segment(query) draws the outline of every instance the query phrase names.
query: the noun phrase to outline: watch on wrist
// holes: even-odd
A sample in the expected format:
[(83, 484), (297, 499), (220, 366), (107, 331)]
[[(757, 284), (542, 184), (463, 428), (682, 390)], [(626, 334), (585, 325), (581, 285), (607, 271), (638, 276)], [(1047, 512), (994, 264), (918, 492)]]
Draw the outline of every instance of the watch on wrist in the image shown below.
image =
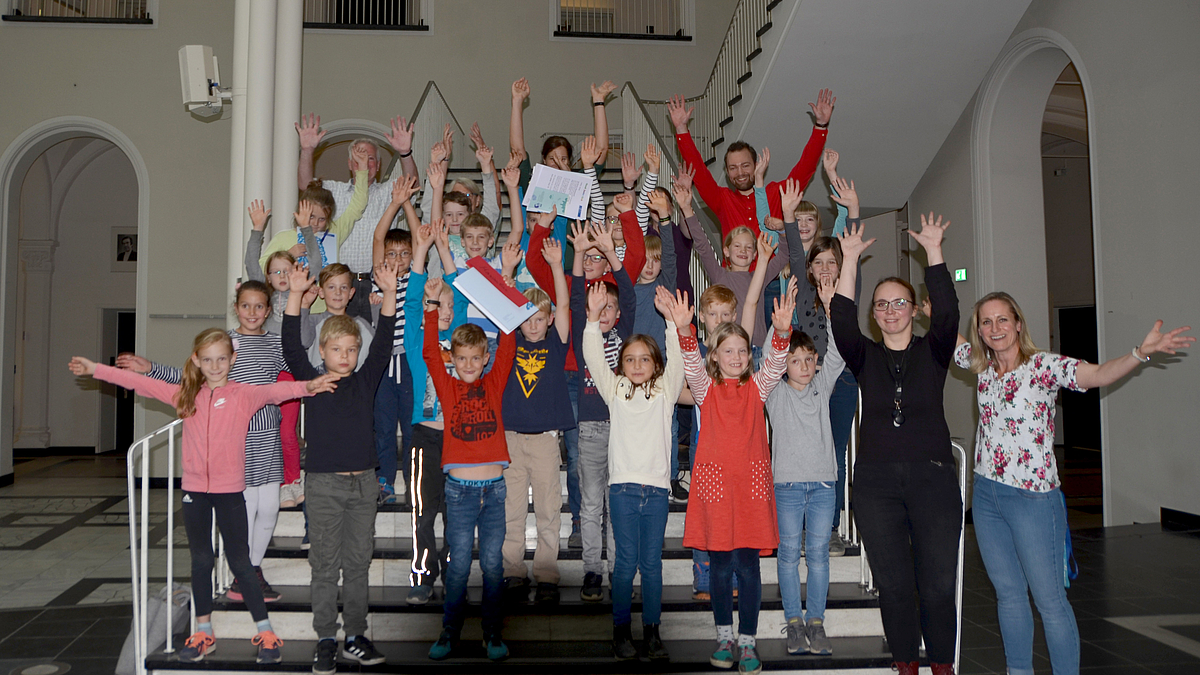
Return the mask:
[(425, 305), (433, 305), (438, 307), (442, 306), (440, 300), (426, 299), (424, 302)]
[(1135, 345), (1131, 351), (1131, 355), (1141, 363), (1148, 363), (1151, 359), (1148, 355), (1143, 358), (1142, 356), (1139, 356), (1139, 349), (1140, 345)]

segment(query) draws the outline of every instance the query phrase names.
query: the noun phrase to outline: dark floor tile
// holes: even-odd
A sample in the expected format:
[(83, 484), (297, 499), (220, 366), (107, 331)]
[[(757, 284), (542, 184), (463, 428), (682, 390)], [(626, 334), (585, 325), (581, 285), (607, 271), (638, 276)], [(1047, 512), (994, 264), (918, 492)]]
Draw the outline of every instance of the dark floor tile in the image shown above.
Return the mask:
[[(1133, 638), (1113, 640), (1091, 640), (1082, 644), (1093, 644), (1105, 650), (1118, 655), (1132, 662), (1141, 664), (1149, 668), (1154, 664), (1176, 664), (1189, 663), (1200, 665), (1200, 659), (1194, 656), (1147, 637), (1137, 635)], [(1200, 667), (1195, 671), (1200, 673)]]
[(1116, 640), (1128, 640), (1145, 638), (1140, 634), (1101, 618), (1091, 618), (1077, 617), (1077, 625), (1081, 640), (1092, 642), (1102, 642)]
[(132, 618), (132, 609), (129, 602), (109, 605), (77, 606), (44, 609), (37, 619), (39, 621), (66, 621), (82, 619), (95, 619)]
[(1007, 669), (1003, 646), (995, 647), (972, 649), (963, 648), (961, 654), (963, 658), (968, 658), (975, 663), (982, 667), (998, 673), (1004, 673)]
[(129, 634), (131, 627), (131, 619), (118, 618), (116, 619), (103, 619), (95, 621), (93, 625), (82, 635), (90, 637), (123, 637)]
[(1164, 626), (1165, 629), (1182, 636), (1197, 642), (1200, 642), (1200, 626), (1196, 625), (1180, 625), (1176, 626)]
[(1080, 675), (1152, 675), (1153, 671), (1144, 668), (1135, 664), (1129, 664), (1125, 665), (1109, 665), (1093, 667), (1080, 667)]
[(95, 619), (83, 619), (56, 621), (40, 621), (36, 619), (27, 623), (13, 634), (13, 638), (64, 637), (74, 639), (82, 634), (95, 623)]
[(1195, 662), (1188, 664), (1162, 664), (1145, 666), (1147, 670), (1158, 675), (1195, 675), (1200, 672), (1200, 659)]
[(1075, 611), (1077, 618), (1086, 618), (1132, 616), (1144, 615), (1150, 612), (1130, 601), (1114, 598), (1098, 598), (1098, 599), (1073, 602), (1072, 606)]
[(1109, 666), (1122, 666), (1131, 667), (1137, 665), (1135, 662), (1123, 657), (1093, 643), (1081, 642), (1080, 647), (1080, 668), (1085, 668)]
[(964, 656), (960, 661), (960, 675), (997, 675), (1004, 671), (996, 671), (986, 666), (980, 664), (971, 659)]
[(974, 649), (1002, 646), (1001, 636), (996, 632), (972, 622), (964, 621), (962, 628), (962, 647)]
[(71, 675), (111, 675), (115, 671), (118, 659), (114, 658), (87, 658), (74, 657), (70, 658), (59, 658), (58, 661), (69, 664), (71, 667), (70, 671)]
[(79, 637), (70, 644), (66, 649), (61, 652), (61, 658), (81, 657), (86, 658), (114, 658), (119, 656), (124, 642), (108, 637)]
[(0, 643), (0, 658), (55, 658), (65, 647), (69, 641), (62, 638), (47, 637), (39, 638), (10, 638)]

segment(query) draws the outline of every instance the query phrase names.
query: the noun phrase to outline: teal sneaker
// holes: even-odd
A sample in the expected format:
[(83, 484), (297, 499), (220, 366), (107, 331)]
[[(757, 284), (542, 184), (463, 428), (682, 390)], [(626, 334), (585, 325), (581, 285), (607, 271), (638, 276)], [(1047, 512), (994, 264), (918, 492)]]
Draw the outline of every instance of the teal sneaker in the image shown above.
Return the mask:
[(733, 667), (736, 662), (734, 656), (734, 642), (730, 640), (720, 640), (716, 651), (710, 657), (710, 664), (715, 667), (723, 669), (729, 669)]
[(444, 629), (435, 643), (429, 650), (428, 655), (430, 659), (439, 661), (447, 658), (451, 655), (458, 640), (457, 636), (452, 633), (449, 629)]
[(495, 662), (506, 660), (509, 656), (509, 651), (507, 646), (498, 634), (485, 638), (483, 642), (485, 647), (488, 659)]
[(739, 674), (756, 675), (762, 671), (762, 664), (757, 655), (755, 646), (749, 645), (744, 645), (739, 648), (739, 655), (738, 670)]

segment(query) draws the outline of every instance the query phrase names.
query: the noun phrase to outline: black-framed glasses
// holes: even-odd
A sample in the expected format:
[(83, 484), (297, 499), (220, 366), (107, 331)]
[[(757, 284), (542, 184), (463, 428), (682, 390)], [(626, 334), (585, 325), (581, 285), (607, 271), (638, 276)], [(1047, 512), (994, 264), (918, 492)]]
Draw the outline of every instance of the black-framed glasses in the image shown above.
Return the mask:
[(585, 260), (591, 260), (595, 262), (600, 262), (605, 260), (607, 258), (603, 255), (596, 254), (594, 255), (584, 255)]

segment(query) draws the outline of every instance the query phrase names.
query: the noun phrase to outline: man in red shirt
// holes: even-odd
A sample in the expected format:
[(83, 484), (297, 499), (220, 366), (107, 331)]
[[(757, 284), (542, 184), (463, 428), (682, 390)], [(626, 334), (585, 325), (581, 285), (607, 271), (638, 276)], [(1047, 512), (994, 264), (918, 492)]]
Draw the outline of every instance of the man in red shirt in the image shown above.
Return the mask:
[[(729, 188), (719, 186), (703, 160), (688, 130), (688, 124), (694, 108), (686, 107), (683, 96), (675, 96), (668, 103), (668, 109), (676, 134), (676, 141), (684, 162), (692, 165), (695, 169), (694, 183), (701, 198), (718, 216), (723, 237), (736, 227), (747, 226), (757, 235), (759, 231), (754, 196), (754, 172), (758, 157), (754, 148), (741, 140), (730, 143), (725, 153), (724, 166)], [(797, 180), (802, 186), (807, 186), (814, 174), (822, 156), (829, 122), (836, 99), (828, 89), (821, 89), (816, 104), (809, 103), (815, 121), (813, 131), (800, 159), (787, 177)], [(772, 182), (765, 187), (772, 217), (782, 218), (780, 195), (781, 182)]]

